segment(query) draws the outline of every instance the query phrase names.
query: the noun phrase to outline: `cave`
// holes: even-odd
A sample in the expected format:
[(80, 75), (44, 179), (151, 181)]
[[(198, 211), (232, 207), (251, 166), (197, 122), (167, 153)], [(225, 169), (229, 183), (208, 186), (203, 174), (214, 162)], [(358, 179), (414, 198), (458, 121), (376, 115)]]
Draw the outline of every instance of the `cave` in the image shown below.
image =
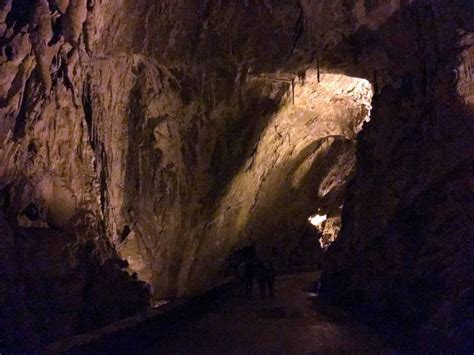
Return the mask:
[[(474, 143), (474, 2), (467, 0), (135, 0), (0, 0), (0, 348), (0, 352), (103, 353), (113, 351), (156, 353), (472, 353), (474, 349)], [(268, 298), (238, 294), (249, 269), (255, 269), (249, 279), (275, 280), (275, 296)]]

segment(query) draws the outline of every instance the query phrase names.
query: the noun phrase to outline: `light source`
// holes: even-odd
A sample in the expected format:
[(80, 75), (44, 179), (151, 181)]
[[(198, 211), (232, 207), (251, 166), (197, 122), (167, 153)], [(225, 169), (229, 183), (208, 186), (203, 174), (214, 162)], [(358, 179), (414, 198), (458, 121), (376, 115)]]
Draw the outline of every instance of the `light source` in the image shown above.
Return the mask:
[(322, 228), (320, 228), (323, 222), (327, 220), (327, 214), (323, 215), (316, 214), (311, 216), (307, 220), (317, 228), (320, 229)]

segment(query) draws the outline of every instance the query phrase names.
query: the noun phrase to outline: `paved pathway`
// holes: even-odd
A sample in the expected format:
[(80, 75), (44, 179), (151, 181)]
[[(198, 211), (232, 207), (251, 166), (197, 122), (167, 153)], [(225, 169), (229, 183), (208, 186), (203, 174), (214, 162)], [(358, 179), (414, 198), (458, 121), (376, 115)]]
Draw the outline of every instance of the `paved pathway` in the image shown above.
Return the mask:
[(147, 345), (143, 352), (161, 354), (334, 354), (354, 354), (387, 353), (374, 332), (361, 325), (329, 321), (314, 311), (308, 291), (311, 284), (317, 277), (317, 273), (303, 273), (278, 277), (275, 287), (275, 295), (273, 299), (262, 300), (256, 296), (250, 300), (234, 299), (223, 304), (213, 311), (204, 314), (201, 318), (188, 321), (177, 330), (156, 338), (156, 342)]

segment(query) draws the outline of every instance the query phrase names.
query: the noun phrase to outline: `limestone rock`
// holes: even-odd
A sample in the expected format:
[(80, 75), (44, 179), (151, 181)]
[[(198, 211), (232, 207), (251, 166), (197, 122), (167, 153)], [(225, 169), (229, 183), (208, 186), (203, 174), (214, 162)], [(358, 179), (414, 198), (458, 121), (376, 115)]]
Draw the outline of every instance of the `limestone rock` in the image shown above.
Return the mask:
[[(4, 255), (40, 249), (46, 276), (52, 266), (68, 276), (77, 265), (89, 265), (93, 272), (78, 271), (80, 282), (50, 289), (52, 294), (72, 291), (67, 314), (56, 324), (67, 324), (62, 334), (34, 329), (33, 320), (42, 310), (20, 308), (8, 317), (25, 313), (24, 332), (38, 334), (31, 342), (37, 344), (88, 329), (142, 309), (147, 299), (146, 291), (121, 270), (110, 273), (103, 261), (118, 256), (128, 260), (128, 270), (150, 285), (155, 299), (195, 294), (220, 283), (231, 271), (228, 261), (233, 253), (254, 242), (260, 254), (275, 258), (280, 266), (316, 262), (321, 256), (318, 237), (328, 248), (322, 294), (352, 306), (360, 302), (373, 322), (386, 308), (410, 315), (422, 300), (426, 307), (407, 319), (413, 334), (425, 337), (435, 334), (438, 348), (452, 341), (460, 345), (470, 321), (458, 315), (469, 308), (472, 219), (472, 118), (473, 8), (469, 2), (379, 0), (265, 1), (87, 1), (3, 0), (0, 6), (0, 187), (9, 193), (2, 223)], [(4, 268), (20, 299), (41, 288), (44, 299), (48, 296), (39, 272), (31, 270), (31, 282), (21, 286), (15, 271), (17, 260), (8, 258)], [(97, 322), (87, 316), (71, 327), (75, 312), (86, 307), (88, 315), (95, 314), (94, 299), (114, 304), (110, 313), (101, 313)], [(101, 293), (117, 279), (137, 306), (130, 310), (118, 297)], [(75, 255), (92, 244), (99, 251), (70, 266), (64, 264), (65, 249)], [(319, 209), (329, 217), (320, 234), (306, 220)], [(76, 296), (89, 283), (87, 301)], [(47, 241), (38, 246), (34, 238)], [(389, 294), (401, 285), (395, 297)]]

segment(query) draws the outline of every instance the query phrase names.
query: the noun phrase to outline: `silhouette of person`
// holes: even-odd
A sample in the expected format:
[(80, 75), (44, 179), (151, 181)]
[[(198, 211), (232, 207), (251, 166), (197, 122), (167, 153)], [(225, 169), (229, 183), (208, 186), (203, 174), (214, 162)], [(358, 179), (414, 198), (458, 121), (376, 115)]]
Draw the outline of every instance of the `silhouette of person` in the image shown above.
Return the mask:
[(246, 276), (248, 264), (248, 262), (244, 260), (239, 265), (237, 271), (237, 276), (239, 284), (239, 296), (244, 296), (246, 293)]
[(303, 85), (305, 84), (306, 74), (306, 69), (302, 69), (304, 70), (299, 70), (297, 73), (297, 75), (299, 80), (302, 84)]
[(253, 291), (253, 287), (254, 273), (255, 269), (254, 262), (250, 261), (247, 261), (245, 265), (244, 284), (245, 282), (245, 295), (248, 297), (252, 296)]
[(261, 299), (265, 298), (265, 294), (266, 276), (266, 271), (263, 262), (259, 260), (256, 260), (255, 265), (255, 279), (256, 279), (259, 286), (260, 293)]
[(275, 272), (272, 264), (268, 261), (264, 262), (259, 260), (257, 260), (255, 264), (255, 277), (259, 286), (260, 295), (263, 300), (267, 295), (267, 292), (269, 297), (273, 297), (274, 291)]
[(274, 293), (275, 272), (274, 268), (271, 262), (266, 262), (264, 266), (265, 270), (265, 285), (268, 290), (269, 293), (269, 297), (273, 297)]

